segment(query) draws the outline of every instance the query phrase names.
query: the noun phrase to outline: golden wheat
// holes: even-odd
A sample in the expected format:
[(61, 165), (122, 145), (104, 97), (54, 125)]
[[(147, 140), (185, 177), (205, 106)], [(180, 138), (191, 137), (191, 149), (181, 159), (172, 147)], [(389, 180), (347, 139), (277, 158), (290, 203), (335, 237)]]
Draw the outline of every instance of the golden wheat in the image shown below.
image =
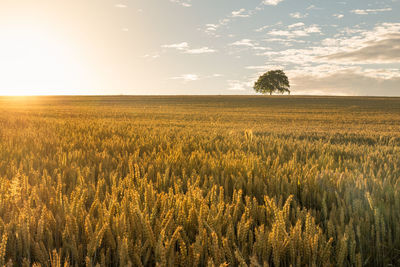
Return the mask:
[(0, 265), (15, 266), (319, 266), (400, 266), (400, 98), (228, 97), (42, 97), (38, 98), (0, 98)]

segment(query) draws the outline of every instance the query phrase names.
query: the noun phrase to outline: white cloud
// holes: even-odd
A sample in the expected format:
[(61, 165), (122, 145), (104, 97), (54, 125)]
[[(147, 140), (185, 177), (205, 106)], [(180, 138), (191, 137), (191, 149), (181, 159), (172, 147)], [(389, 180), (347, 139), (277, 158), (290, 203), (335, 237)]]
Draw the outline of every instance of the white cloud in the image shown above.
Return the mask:
[[(233, 11), (229, 14), (223, 18), (218, 21), (218, 23), (212, 23), (206, 24), (204, 28), (200, 28), (199, 30), (203, 30), (206, 33), (215, 37), (220, 37), (220, 35), (216, 33), (219, 28), (227, 27), (231, 22), (238, 18), (245, 18), (250, 17), (254, 15), (258, 12), (265, 9), (264, 5), (270, 5), (275, 6), (284, 1), (285, 0), (263, 0), (257, 7), (248, 10), (244, 8), (242, 8), (238, 10)], [(272, 26), (266, 26), (261, 28), (254, 31), (258, 32)], [(276, 23), (279, 24), (281, 23)]]
[(185, 83), (195, 81), (206, 79), (211, 79), (223, 77), (223, 75), (218, 73), (214, 73), (216, 74), (205, 75), (203, 76), (196, 74), (185, 74), (178, 76), (172, 77), (169, 79), (174, 80), (180, 80)]
[(264, 0), (263, 3), (265, 5), (271, 5), (275, 6), (284, 1), (285, 0)]
[(274, 25), (266, 25), (262, 27), (258, 28), (253, 31), (257, 32), (261, 32), (269, 28), (270, 28), (282, 25), (282, 22), (277, 22), (279, 23), (275, 23)]
[(261, 51), (269, 50), (272, 48), (268, 47), (260, 46), (259, 43), (254, 41), (250, 39), (243, 39), (236, 41), (228, 45), (232, 46), (241, 47), (245, 47), (250, 48), (254, 50)]
[(171, 0), (169, 1), (180, 5), (184, 7), (191, 7), (191, 5), (190, 0), (185, 0), (187, 1), (181, 0)]
[(295, 28), (305, 26), (305, 24), (301, 22), (293, 24), (292, 24), (287, 27), (289, 28), (292, 29), (290, 28)]
[(275, 36), (284, 36), (288, 38), (305, 37), (309, 36), (310, 34), (317, 33), (321, 33), (321, 29), (318, 25), (314, 25), (306, 26), (299, 24), (293, 24), (288, 26), (289, 30), (282, 30), (274, 29), (268, 32), (268, 35)]
[(187, 54), (200, 54), (211, 53), (218, 52), (214, 49), (211, 49), (207, 47), (203, 47), (201, 48), (192, 49), (188, 49), (184, 52)]
[(217, 52), (217, 50), (209, 48), (210, 47), (191, 48), (187, 42), (183, 42), (179, 43), (166, 45), (163, 45), (160, 47), (165, 48), (175, 49), (181, 51), (186, 54), (201, 54), (212, 53)]
[(181, 80), (185, 82), (195, 81), (199, 80), (199, 76), (196, 74), (184, 74), (179, 76), (178, 76), (170, 78), (170, 79), (177, 80)]
[(242, 8), (242, 9), (235, 11), (234, 11), (230, 14), (232, 14), (232, 17), (247, 17), (251, 16), (248, 14), (244, 14), (246, 11), (246, 9)]
[(329, 48), (319, 47), (312, 47), (314, 48), (302, 49), (295, 49), (293, 48), (281, 51), (269, 51), (262, 54), (268, 57), (270, 61), (273, 61), (280, 64), (289, 63), (296, 64), (296, 65), (300, 64), (311, 63), (317, 63), (322, 60), (317, 60), (317, 57), (321, 55), (325, 55), (330, 52)]
[(318, 10), (323, 8), (316, 7), (315, 5), (314, 5), (309, 5), (311, 6), (307, 7), (307, 10)]
[(215, 33), (220, 28), (227, 25), (234, 20), (238, 18), (246, 18), (250, 17), (255, 14), (258, 10), (257, 8), (252, 10), (247, 10), (243, 8), (240, 9), (235, 11), (233, 11), (228, 15), (218, 21), (218, 23), (212, 23), (206, 24), (204, 28), (200, 28), (200, 30), (202, 30), (206, 33), (213, 36), (217, 37), (221, 36)]
[(258, 28), (253, 31), (257, 32), (261, 32), (265, 30), (266, 29), (270, 28), (272, 26), (267, 25), (265, 26), (263, 26)]
[[(280, 46), (282, 45), (286, 47), (292, 47), (296, 45), (297, 44), (304, 44), (307, 42), (304, 40), (296, 39), (284, 37), (271, 37), (262, 41), (269, 43), (276, 43), (280, 45)], [(256, 55), (261, 56), (265, 55), (263, 54), (265, 53), (259, 53)]]
[(307, 14), (309, 13), (303, 14), (299, 12), (294, 12), (296, 13), (292, 13), (288, 14), (293, 18), (298, 18), (296, 19), (305, 18), (309, 15)]
[(223, 18), (218, 21), (218, 23), (210, 23), (205, 25), (205, 28), (199, 30), (202, 30), (207, 34), (217, 37), (220, 36), (216, 33), (218, 29), (224, 26), (228, 25), (228, 24), (231, 20), (231, 18)]
[(220, 25), (214, 24), (206, 24), (206, 32), (213, 32), (217, 30), (219, 26)]
[(311, 25), (311, 26), (304, 28), (304, 31), (308, 33), (321, 33), (321, 30), (319, 26), (317, 25)]
[(285, 68), (281, 65), (257, 65), (253, 66), (247, 66), (244, 68), (251, 70), (256, 70), (261, 72), (265, 72), (269, 70), (276, 69), (283, 69)]
[(116, 4), (115, 7), (120, 8), (127, 8), (127, 5), (123, 4)]
[(381, 12), (393, 11), (392, 10), (392, 8), (383, 8), (381, 9), (361, 9), (351, 10), (350, 12), (358, 15), (362, 15), (375, 14)]
[(179, 50), (185, 50), (190, 47), (189, 46), (187, 42), (181, 42), (181, 43), (166, 45), (161, 46), (164, 48), (173, 48)]
[(243, 40), (239, 40), (234, 42), (229, 45), (234, 46), (243, 46), (254, 47), (258, 44), (257, 43), (253, 43), (253, 41), (249, 39), (241, 39)]
[(151, 54), (146, 54), (141, 57), (143, 58), (150, 59), (154, 59), (152, 60), (159, 58), (160, 56), (161, 55), (157, 53), (153, 53)]
[(338, 19), (341, 19), (345, 16), (342, 14), (333, 14), (332, 16)]

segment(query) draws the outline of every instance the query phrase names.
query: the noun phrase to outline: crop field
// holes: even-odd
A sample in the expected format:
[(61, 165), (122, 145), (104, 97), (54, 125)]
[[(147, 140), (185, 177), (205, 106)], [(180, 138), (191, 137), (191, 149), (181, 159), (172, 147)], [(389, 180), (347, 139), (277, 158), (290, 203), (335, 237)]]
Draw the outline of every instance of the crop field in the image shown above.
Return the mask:
[(400, 266), (400, 98), (272, 96), (165, 96), (61, 97), (0, 97), (0, 266), (131, 266)]

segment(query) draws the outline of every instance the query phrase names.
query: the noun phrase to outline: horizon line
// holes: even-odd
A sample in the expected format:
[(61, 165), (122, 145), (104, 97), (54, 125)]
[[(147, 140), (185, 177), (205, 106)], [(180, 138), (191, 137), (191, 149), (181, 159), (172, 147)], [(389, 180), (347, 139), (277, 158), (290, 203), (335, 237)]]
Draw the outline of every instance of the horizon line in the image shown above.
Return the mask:
[(344, 98), (349, 97), (355, 97), (388, 98), (400, 98), (400, 96), (390, 95), (320, 95), (304, 94), (294, 95), (296, 94), (288, 95), (273, 95), (251, 94), (103, 94), (95, 95), (97, 94), (68, 95), (70, 94), (62, 95), (63, 94), (57, 95), (0, 95), (1, 98), (13, 97), (17, 98), (30, 97), (178, 97), (176, 96), (185, 97), (245, 97), (340, 97)]

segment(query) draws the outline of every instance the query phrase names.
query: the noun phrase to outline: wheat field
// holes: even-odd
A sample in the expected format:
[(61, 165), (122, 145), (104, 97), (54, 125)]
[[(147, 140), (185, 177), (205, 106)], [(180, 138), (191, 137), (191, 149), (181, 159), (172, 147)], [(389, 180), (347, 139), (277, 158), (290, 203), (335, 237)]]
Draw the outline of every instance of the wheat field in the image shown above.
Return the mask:
[(336, 97), (191, 96), (139, 97), (124, 96), (104, 97), (0, 97), (0, 265), (17, 266), (302, 266), (400, 266), (400, 98)]

